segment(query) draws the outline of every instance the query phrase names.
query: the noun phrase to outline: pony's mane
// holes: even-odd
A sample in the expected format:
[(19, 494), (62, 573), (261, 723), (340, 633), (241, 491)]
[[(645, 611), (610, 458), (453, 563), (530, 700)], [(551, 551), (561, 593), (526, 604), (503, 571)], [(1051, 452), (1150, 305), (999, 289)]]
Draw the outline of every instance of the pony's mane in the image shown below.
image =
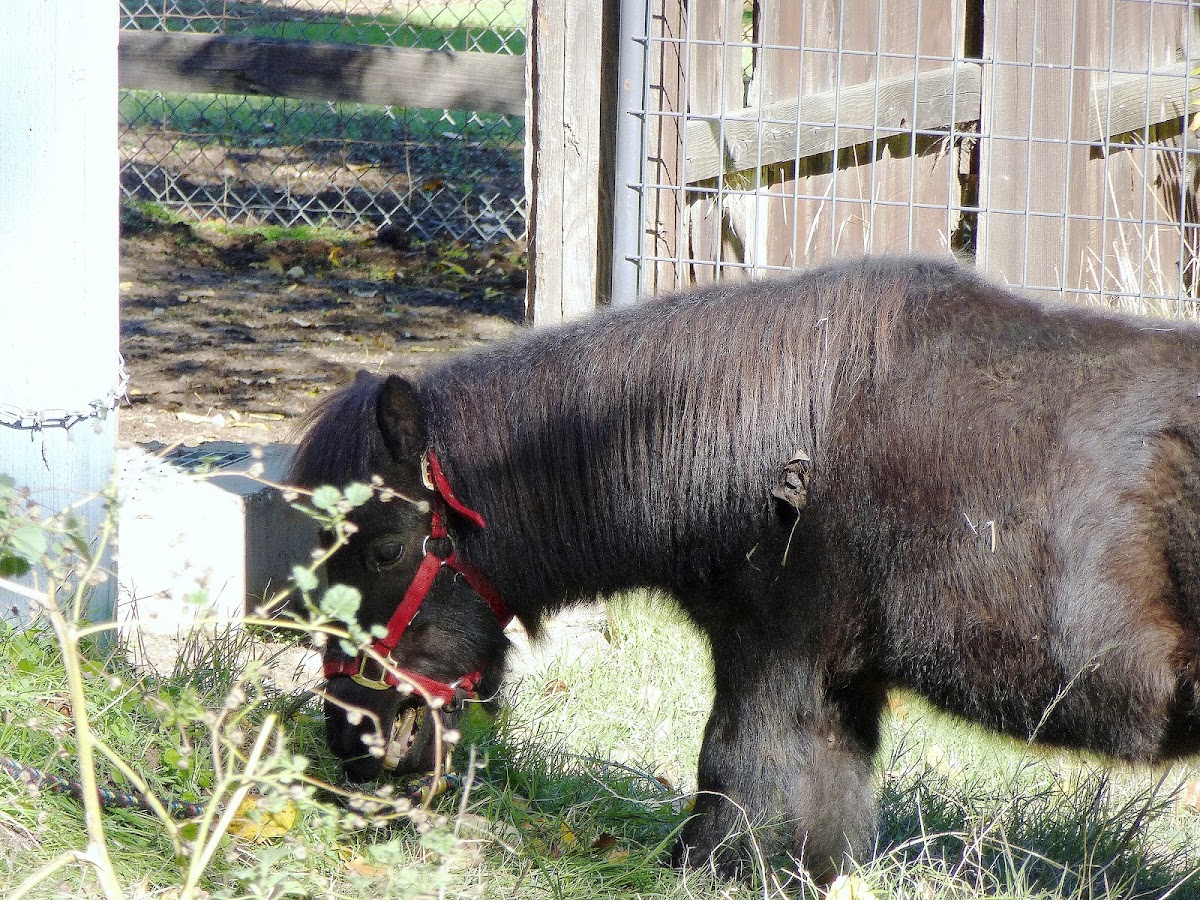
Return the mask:
[(378, 472), (386, 450), (377, 422), (377, 404), (384, 379), (361, 370), (352, 383), (325, 398), (309, 412), (299, 426), (302, 436), (292, 460), (288, 481), (300, 488), (310, 489), (327, 484), (341, 486), (357, 481), (366, 481)]
[(896, 323), (907, 305), (968, 276), (953, 262), (871, 259), (819, 269), (791, 279), (730, 283), (612, 311), (563, 327), (550, 328), (448, 362), (426, 374), (421, 383), (428, 431), (459, 492), (500, 525), (516, 544), (499, 548), (505, 537), (490, 537), (475, 553), (529, 560), (513, 589), (546, 598), (571, 593), (576, 582), (608, 589), (710, 577), (723, 568), (732, 554), (745, 552), (771, 510), (770, 482), (796, 451), (818, 461), (853, 389), (864, 377), (890, 364)]
[[(1026, 321), (1036, 305), (984, 283), (951, 260), (875, 257), (828, 265), (791, 278), (728, 283), (605, 312), (579, 322), (540, 330), (460, 356), (425, 372), (417, 384), (425, 429), (457, 493), (493, 523), (485, 532), (460, 535), (465, 555), (487, 572), (504, 592), (540, 604), (643, 585), (711, 583), (734, 557), (750, 553), (772, 514), (771, 488), (783, 464), (801, 452), (819, 469), (865, 381), (889, 370), (931, 318)], [(368, 479), (389, 461), (376, 414), (382, 379), (361, 372), (356, 381), (315, 408), (293, 464), (292, 482), (306, 487)], [(513, 558), (526, 560), (520, 572), (497, 570)]]

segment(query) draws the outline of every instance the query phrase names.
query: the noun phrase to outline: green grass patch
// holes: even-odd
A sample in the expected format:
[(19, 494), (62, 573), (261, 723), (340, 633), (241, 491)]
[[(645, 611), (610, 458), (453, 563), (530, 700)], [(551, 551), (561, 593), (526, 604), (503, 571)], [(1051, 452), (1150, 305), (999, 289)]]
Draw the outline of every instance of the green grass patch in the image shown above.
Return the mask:
[(435, 50), (448, 50), (523, 55), (526, 41), (523, 29), (516, 27), (499, 27), (481, 22), (475, 25), (465, 23), (451, 27), (435, 26), (432, 21), (422, 22), (379, 19), (368, 21), (356, 21), (352, 19), (321, 22), (289, 22), (258, 24), (228, 31), (229, 35), (267, 37), (281, 39), (386, 46)]
[(141, 29), (151, 29), (164, 26), (169, 30), (281, 39), (460, 51), (499, 52), (519, 55), (525, 52), (524, 5), (503, 0), (483, 0), (459, 8), (442, 3), (435, 11), (418, 7), (402, 16), (391, 13), (284, 19), (259, 18), (250, 16), (225, 18), (169, 16), (164, 20), (158, 16), (136, 16), (131, 20)]
[[(463, 147), (468, 155), (472, 144), (519, 148), (523, 141), (523, 119), (498, 114), (415, 109), (399, 111), (386, 108), (338, 102), (317, 102), (283, 98), (214, 94), (184, 94), (129, 90), (119, 92), (119, 121), (126, 130), (150, 128), (188, 136), (192, 139), (177, 137), (172, 141), (172, 152), (186, 159), (200, 154), (204, 145), (212, 142), (255, 150), (270, 146), (292, 147), (315, 142), (335, 142), (339, 144), (392, 144), (407, 142)], [(442, 133), (453, 132), (457, 139), (449, 142)], [(134, 139), (127, 136), (122, 141), (132, 148)], [(372, 162), (368, 153), (361, 162)]]
[[(659, 864), (683, 820), (710, 689), (702, 642), (676, 614), (641, 597), (610, 606), (607, 649), (599, 655), (551, 658), (513, 685), (512, 702), (495, 723), (478, 712), (466, 721), (456, 765), (478, 773), (468, 795), (446, 795), (427, 815), (383, 821), (325, 800), (307, 781), (337, 781), (337, 766), (327, 757), (316, 705), (271, 689), (256, 673), (252, 640), (243, 631), (195, 641), (175, 672), (155, 676), (118, 664), (86, 663), (89, 713), (102, 740), (139, 770), (159, 796), (204, 801), (222, 780), (221, 754), (246, 745), (271, 716), (283, 723), (278, 753), (252, 776), (258, 795), (297, 807), (296, 823), (284, 834), (259, 845), (227, 834), (195, 889), (212, 898), (290, 895), (416, 897), (443, 891), (448, 896), (555, 898), (629, 897), (702, 898), (804, 895), (803, 884), (783, 889), (788, 863), (747, 885), (717, 885), (700, 875), (684, 879)], [(855, 874), (854, 888), (881, 897), (1063, 898), (1200, 896), (1200, 813), (1180, 802), (1171, 789), (1198, 776), (1184, 766), (1166, 775), (1117, 767), (1001, 740), (938, 715), (915, 700), (903, 698), (889, 722), (881, 766), (881, 841), (878, 856)], [(0, 689), (6, 715), (0, 731), (0, 753), (69, 777), (75, 760), (59, 647), (49, 635), (6, 628), (0, 634), (0, 662), (10, 674)], [(37, 797), (2, 775), (0, 829), (13, 849), (0, 860), (0, 893), (5, 894), (49, 859), (82, 845), (82, 811), (77, 800), (44, 792)], [(189, 865), (158, 822), (145, 812), (121, 810), (105, 814), (109, 851), (123, 884), (147, 892), (178, 890)], [(89, 896), (96, 888), (82, 868), (68, 868), (33, 896)], [(121, 772), (102, 764), (101, 779), (121, 786)]]
[[(319, 706), (309, 694), (282, 690), (271, 676), (272, 635), (258, 628), (197, 633), (171, 672), (153, 672), (101, 654), (80, 626), (49, 612), (55, 631), (1, 625), (0, 755), (71, 780), (80, 776), (84, 749), (94, 750), (100, 783), (151, 798), (204, 804), (205, 816), (183, 821), (134, 809), (110, 809), (90, 825), (76, 798), (30, 787), (10, 774), (0, 774), (0, 896), (14, 897), (169, 896), (179, 898), (320, 897), (657, 898), (706, 900), (816, 895), (788, 859), (777, 859), (747, 883), (717, 884), (699, 873), (685, 878), (660, 864), (688, 812), (695, 762), (712, 689), (704, 643), (677, 611), (645, 596), (610, 603), (601, 639), (539, 655), (510, 686), (507, 704), (496, 721), (474, 708), (463, 723), (455, 767), (474, 776), (468, 789), (414, 810), (393, 800), (405, 785), (379, 785), (377, 793), (338, 795), (339, 769), (325, 748)], [(880, 759), (879, 851), (834, 892), (831, 900), (974, 898), (1197, 898), (1200, 892), (1200, 771), (1182, 765), (1168, 772), (1131, 769), (1005, 741), (937, 714), (914, 698), (894, 697)], [(0, 551), (27, 558), (44, 552), (9, 528)], [(334, 518), (343, 514), (341, 493), (329, 490), (318, 507)], [(228, 821), (220, 815), (250, 798), (253, 808)], [(95, 863), (102, 845), (108, 869)]]

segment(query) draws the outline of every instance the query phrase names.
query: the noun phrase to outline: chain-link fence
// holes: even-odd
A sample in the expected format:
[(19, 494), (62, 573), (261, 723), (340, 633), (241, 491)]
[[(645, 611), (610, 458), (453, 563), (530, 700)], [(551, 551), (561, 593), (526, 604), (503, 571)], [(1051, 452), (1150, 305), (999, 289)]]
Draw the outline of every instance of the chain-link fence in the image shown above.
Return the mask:
[[(153, 90), (122, 90), (120, 100), (122, 197), (155, 202), (197, 218), (250, 224), (394, 226), (424, 239), (447, 237), (485, 241), (524, 237), (523, 119), (514, 114), (412, 108), (224, 93), (170, 93)], [(186, 33), (520, 56), (525, 48), (525, 0), (119, 0), (122, 30)]]

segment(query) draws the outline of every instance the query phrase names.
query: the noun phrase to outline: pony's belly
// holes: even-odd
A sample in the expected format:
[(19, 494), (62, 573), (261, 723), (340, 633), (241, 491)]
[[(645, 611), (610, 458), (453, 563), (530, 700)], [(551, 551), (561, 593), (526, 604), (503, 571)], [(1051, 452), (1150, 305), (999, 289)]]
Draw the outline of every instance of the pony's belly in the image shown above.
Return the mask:
[(1059, 585), (1032, 594), (1035, 601), (983, 607), (964, 602), (962, 594), (923, 604), (924, 616), (911, 611), (903, 627), (893, 626), (890, 637), (891, 673), (897, 683), (923, 694), (942, 709), (1018, 739), (1095, 752), (1130, 760), (1153, 760), (1163, 756), (1169, 744), (1181, 687), (1173, 660), (1178, 634), (1171, 627), (1136, 617), (1133, 605), (1095, 606), (1077, 593), (1072, 595)]

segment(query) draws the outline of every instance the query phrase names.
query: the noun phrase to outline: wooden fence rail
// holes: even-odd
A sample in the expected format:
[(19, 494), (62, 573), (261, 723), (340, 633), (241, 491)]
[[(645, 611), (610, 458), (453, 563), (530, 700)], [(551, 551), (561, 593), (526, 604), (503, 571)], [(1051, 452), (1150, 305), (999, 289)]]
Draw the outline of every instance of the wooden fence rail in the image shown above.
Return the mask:
[(322, 101), (338, 101), (410, 108), (464, 109), (524, 116), (525, 108), (524, 57), (475, 52), (462, 52), (262, 38), (145, 31), (121, 31), (119, 47), (119, 80), (121, 88), (188, 93), (221, 93), (286, 97)]
[(947, 129), (951, 125), (979, 120), (981, 65), (967, 61), (957, 66), (925, 72), (915, 77), (899, 76), (775, 103), (760, 109), (748, 108), (726, 119), (693, 117), (686, 127), (686, 181), (691, 183), (756, 167), (772, 165), (917, 131)]

